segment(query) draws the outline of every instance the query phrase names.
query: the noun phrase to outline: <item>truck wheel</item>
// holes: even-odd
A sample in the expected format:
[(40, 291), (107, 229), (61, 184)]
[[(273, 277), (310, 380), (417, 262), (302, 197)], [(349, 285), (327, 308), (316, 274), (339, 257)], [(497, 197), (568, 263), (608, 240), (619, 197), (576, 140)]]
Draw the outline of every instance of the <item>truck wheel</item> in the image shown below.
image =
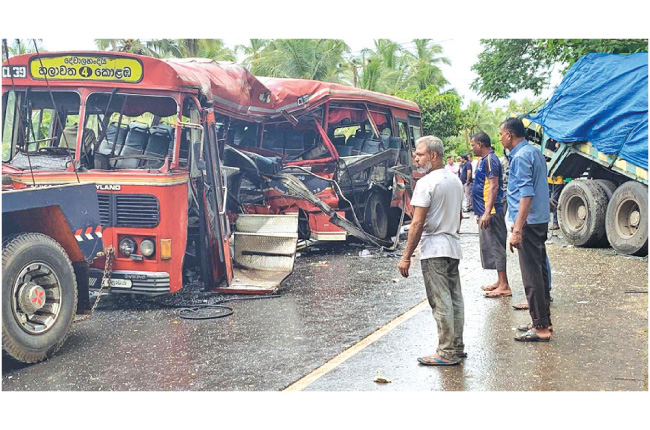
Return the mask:
[[(615, 183), (609, 180), (601, 179), (592, 180), (602, 187), (605, 192), (607, 199), (607, 206), (611, 198), (616, 189)], [(605, 247), (609, 247), (610, 245), (606, 233), (602, 238), (598, 244), (598, 246)]]
[(616, 185), (611, 181), (603, 179), (597, 179), (593, 181), (597, 183), (604, 189), (608, 199), (610, 201), (613, 194), (616, 189)]
[(51, 357), (57, 349), (61, 347), (69, 332), (76, 312), (77, 300), (77, 286), (72, 265), (64, 249), (53, 239), (45, 235), (37, 233), (23, 233), (8, 237), (3, 243), (2, 268), (2, 345), (4, 350), (15, 359), (27, 363), (35, 363)]
[(606, 192), (600, 185), (591, 180), (575, 180), (568, 183), (561, 193), (558, 205), (558, 220), (562, 231), (568, 242), (576, 246), (595, 246), (601, 242), (605, 234), (605, 215), (608, 201)]
[(368, 199), (365, 210), (365, 218), (368, 230), (369, 233), (378, 238), (383, 239), (387, 238), (389, 225), (388, 214), (389, 205), (386, 200), (387, 200), (381, 192), (373, 192)]
[(606, 231), (610, 244), (617, 252), (630, 255), (647, 255), (648, 245), (648, 190), (646, 186), (634, 181), (628, 181), (619, 186), (614, 193), (608, 205), (606, 216)]

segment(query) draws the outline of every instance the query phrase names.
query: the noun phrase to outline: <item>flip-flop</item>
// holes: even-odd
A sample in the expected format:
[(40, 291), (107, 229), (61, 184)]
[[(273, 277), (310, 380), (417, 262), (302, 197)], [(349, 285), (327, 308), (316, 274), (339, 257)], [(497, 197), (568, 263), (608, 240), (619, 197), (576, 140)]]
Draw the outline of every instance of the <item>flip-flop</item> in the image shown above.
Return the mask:
[(517, 341), (524, 342), (549, 342), (551, 338), (552, 337), (544, 338), (540, 337), (537, 333), (531, 330), (529, 330), (520, 336), (516, 336), (513, 338)]
[(515, 310), (528, 310), (529, 308), (528, 304), (526, 303), (522, 303), (520, 304), (516, 304), (512, 306)]
[[(524, 332), (525, 332), (532, 329), (532, 325), (530, 322), (529, 324), (521, 325), (517, 327), (517, 330)], [(553, 328), (549, 328), (549, 330), (552, 334), (553, 332)]]
[[(460, 363), (460, 360), (458, 360), (447, 362), (437, 357), (419, 357), (418, 356), (417, 361), (421, 364), (429, 366), (447, 366), (456, 365)], [(434, 361), (426, 361), (425, 358), (427, 358), (432, 360)]]
[(499, 292), (496, 294), (490, 294), (493, 292), (488, 292), (484, 294), (484, 297), (489, 298), (508, 297), (512, 296), (512, 292), (507, 293), (503, 292)]
[(488, 285), (490, 286), (483, 286), (480, 288), (484, 291), (492, 291), (498, 288), (498, 286)]

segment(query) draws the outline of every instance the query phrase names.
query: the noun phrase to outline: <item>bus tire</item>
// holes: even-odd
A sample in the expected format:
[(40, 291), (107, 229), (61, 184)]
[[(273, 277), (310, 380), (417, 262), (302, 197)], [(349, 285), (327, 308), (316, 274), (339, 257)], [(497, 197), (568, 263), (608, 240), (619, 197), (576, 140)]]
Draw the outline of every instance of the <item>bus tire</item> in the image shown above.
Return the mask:
[(628, 181), (619, 186), (613, 194), (608, 206), (606, 216), (606, 233), (611, 246), (618, 252), (623, 254), (645, 256), (648, 252), (648, 190), (646, 186), (636, 181)]
[(3, 270), (2, 285), (2, 345), (5, 352), (16, 360), (27, 363), (35, 363), (51, 357), (63, 344), (68, 335), (75, 316), (77, 304), (77, 285), (72, 264), (65, 251), (57, 242), (48, 236), (38, 233), (19, 233), (3, 240), (2, 266)]
[(580, 179), (569, 182), (562, 191), (558, 204), (558, 219), (561, 230), (569, 243), (576, 246), (596, 246), (601, 243), (605, 233), (605, 216), (608, 202), (607, 195), (603, 187), (591, 180)]
[(380, 192), (373, 192), (370, 195), (366, 204), (365, 213), (365, 218), (368, 230), (369, 233), (378, 238), (384, 239), (388, 236), (389, 226), (389, 204), (384, 194)]

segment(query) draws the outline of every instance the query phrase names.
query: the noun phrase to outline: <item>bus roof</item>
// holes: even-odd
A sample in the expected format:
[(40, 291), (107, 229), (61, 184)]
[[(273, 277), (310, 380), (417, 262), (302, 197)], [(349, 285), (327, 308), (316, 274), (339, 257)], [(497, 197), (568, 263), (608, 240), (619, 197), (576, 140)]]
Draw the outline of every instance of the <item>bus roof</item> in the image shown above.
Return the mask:
[(37, 54), (33, 53), (13, 57), (3, 62), (3, 76), (2, 83), (4, 87), (18, 86), (69, 87), (87, 86), (113, 88), (117, 86), (125, 89), (130, 87), (148, 89), (198, 93), (217, 103), (216, 109), (240, 116), (248, 116), (259, 117), (273, 112), (275, 98), (271, 91), (246, 69), (236, 64), (205, 59), (160, 59), (135, 54), (100, 51), (72, 51), (68, 52), (48, 52)]
[(261, 82), (274, 93), (276, 98), (275, 105), (276, 113), (285, 110), (290, 113), (301, 110), (307, 110), (311, 107), (319, 105), (329, 100), (356, 101), (378, 104), (420, 113), (420, 109), (416, 103), (393, 96), (381, 93), (334, 83), (302, 79), (258, 77)]

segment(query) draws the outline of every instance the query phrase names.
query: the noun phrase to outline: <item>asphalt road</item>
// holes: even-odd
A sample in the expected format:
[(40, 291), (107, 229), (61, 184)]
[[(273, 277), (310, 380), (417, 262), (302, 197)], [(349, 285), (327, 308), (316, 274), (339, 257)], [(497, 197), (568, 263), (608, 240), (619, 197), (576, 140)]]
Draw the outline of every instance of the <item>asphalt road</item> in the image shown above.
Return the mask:
[[(130, 297), (105, 297), (90, 320), (76, 324), (67, 342), (51, 360), (33, 365), (21, 365), (2, 358), (2, 390), (9, 391), (280, 391), (288, 388), (305, 391), (366, 392), (412, 391), (647, 391), (648, 387), (648, 260), (615, 254), (611, 249), (585, 249), (568, 246), (557, 236), (546, 244), (553, 269), (552, 312), (555, 334), (551, 342), (524, 344), (513, 341), (516, 326), (530, 321), (527, 311), (514, 311), (510, 305), (525, 301), (516, 254), (509, 254), (508, 272), (514, 296), (510, 298), (484, 299), (480, 286), (494, 281), (497, 273), (480, 269), (476, 224), (471, 219), (463, 221), (462, 232), (463, 259), (460, 268), (466, 315), (465, 340), (468, 357), (461, 365), (447, 368), (421, 367), (415, 358), (435, 352), (437, 342), (436, 327), (424, 291), (419, 265), (415, 265), (408, 280), (400, 277), (396, 269), (399, 255), (383, 253), (359, 244), (316, 246), (300, 252), (293, 274), (278, 291), (280, 297), (225, 303), (235, 311), (228, 317), (201, 321), (182, 319), (174, 306), (186, 303), (211, 303), (229, 296), (202, 293), (198, 284), (189, 285), (180, 294), (160, 300), (136, 300)], [(368, 248), (370, 257), (358, 255)]]

